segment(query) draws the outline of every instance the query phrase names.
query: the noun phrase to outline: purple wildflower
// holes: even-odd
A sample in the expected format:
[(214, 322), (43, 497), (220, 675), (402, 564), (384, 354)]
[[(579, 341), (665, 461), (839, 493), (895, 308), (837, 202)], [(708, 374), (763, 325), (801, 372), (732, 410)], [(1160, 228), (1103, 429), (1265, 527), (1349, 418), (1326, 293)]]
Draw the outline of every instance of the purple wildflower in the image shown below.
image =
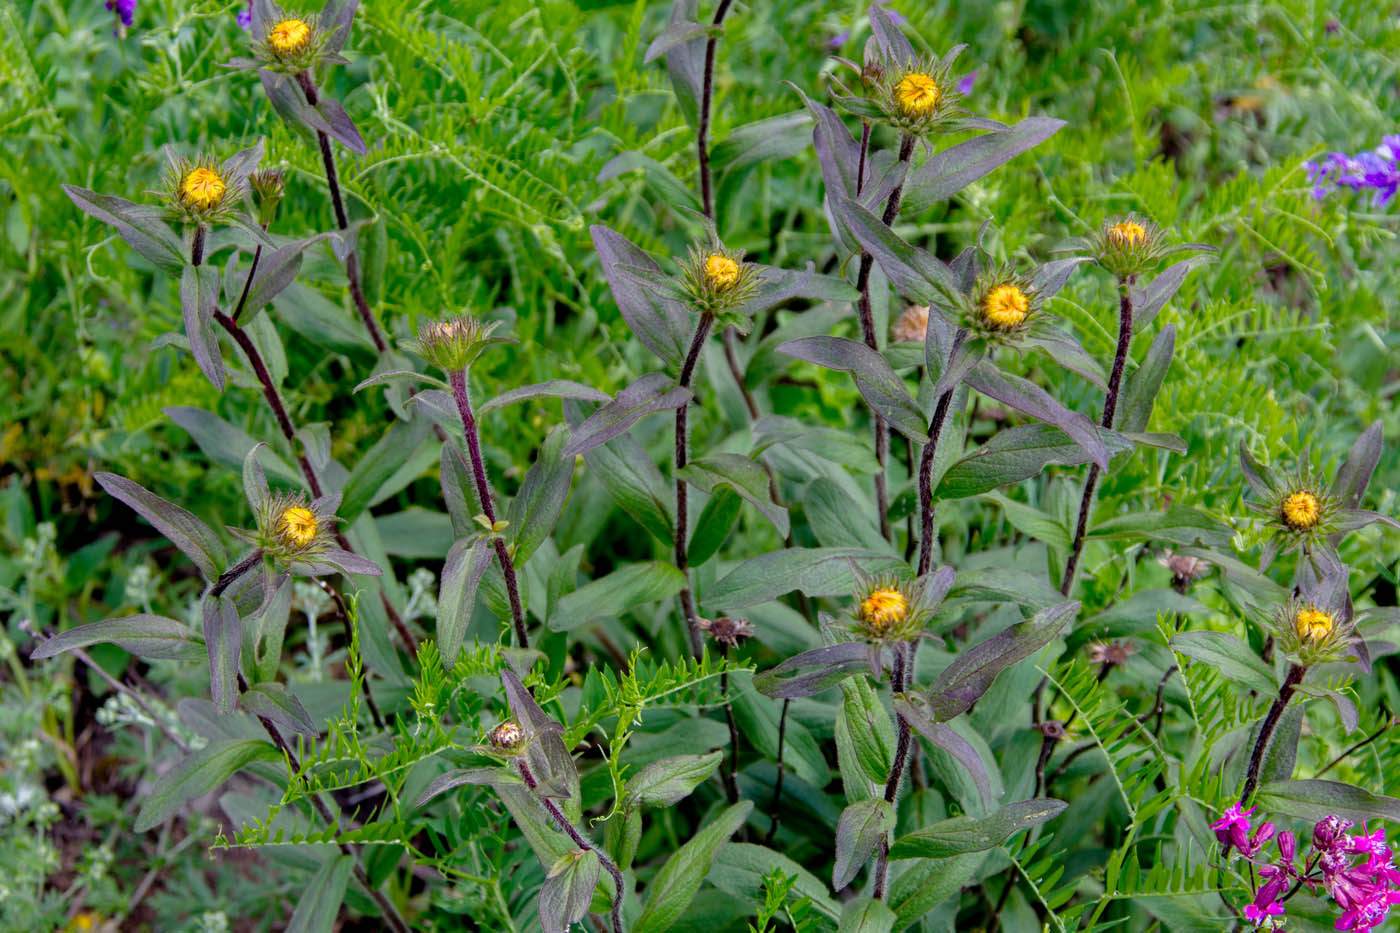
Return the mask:
[(118, 16), (122, 27), (129, 27), (133, 24), (136, 7), (136, 0), (106, 0), (105, 7), (108, 11), (112, 11)]
[(956, 89), (959, 94), (965, 96), (971, 93), (978, 76), (980, 68), (975, 68), (956, 83)]
[(248, 5), (237, 13), (237, 21), (240, 27), (246, 31), (250, 31), (252, 26), (252, 21), (251, 0), (249, 0)]
[(1248, 844), (1248, 836), (1251, 826), (1248, 817), (1256, 809), (1242, 810), (1239, 803), (1231, 805), (1220, 820), (1209, 827), (1214, 830), (1218, 841), (1223, 845), (1231, 846), (1243, 850)]
[(1372, 205), (1385, 206), (1393, 199), (1400, 186), (1400, 135), (1387, 135), (1376, 149), (1352, 156), (1335, 151), (1315, 162), (1305, 163), (1315, 199), (1323, 199), (1338, 187), (1348, 187), (1355, 191), (1372, 191)]

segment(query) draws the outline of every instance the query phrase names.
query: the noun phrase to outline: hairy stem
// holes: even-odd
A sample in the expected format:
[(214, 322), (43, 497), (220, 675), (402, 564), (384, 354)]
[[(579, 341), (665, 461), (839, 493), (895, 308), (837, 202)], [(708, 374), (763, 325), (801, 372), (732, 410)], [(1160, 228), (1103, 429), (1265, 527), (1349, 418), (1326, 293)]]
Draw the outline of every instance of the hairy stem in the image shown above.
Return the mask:
[(1267, 713), (1252, 751), (1245, 782), (1239, 801), (1241, 806), (1247, 802), (1256, 788), (1264, 757), (1278, 723), (1286, 707), (1291, 700), (1307, 669), (1299, 664), (1291, 664), (1277, 698)]
[(194, 230), (191, 241), (191, 264), (197, 267), (201, 265), (203, 261), (206, 233), (205, 228), (201, 225), (197, 225)]
[[(939, 396), (929, 427), (929, 441), (924, 447), (920, 460), (918, 482), (921, 522), (919, 559), (917, 572), (920, 577), (930, 571), (935, 537), (935, 511), (933, 499), (932, 473), (938, 445), (946, 420), (956, 385), (949, 388)], [(965, 330), (959, 329), (954, 339), (952, 352), (956, 354), (965, 337)]]
[[(377, 350), (382, 353), (386, 348), (385, 340), (364, 295), (358, 264), (357, 250), (352, 249), (347, 256), (345, 263), (350, 292), (358, 313)], [(323, 131), (317, 130), (317, 136), (328, 187), (337, 224), (342, 231), (348, 229), (348, 218), (344, 204), (334, 155), (328, 135)], [(310, 105), (314, 108), (319, 101), (319, 91), (309, 74), (303, 71), (296, 75), (296, 79)]]
[[(875, 450), (880, 469), (876, 474), (875, 481), (879, 528), (882, 536), (889, 539), (891, 532), (887, 516), (889, 505), (887, 481), (887, 467), (889, 450), (887, 422), (878, 412), (871, 412), (874, 416)], [(878, 351), (878, 336), (876, 332), (870, 293), (870, 280), (875, 258), (868, 252), (862, 250), (856, 286), (860, 294), (857, 304), (863, 339), (870, 349)], [(902, 181), (890, 194), (882, 215), (882, 222), (891, 226), (899, 213), (903, 186)], [(899, 162), (907, 164), (914, 150), (915, 136), (906, 133), (902, 136), (899, 152)], [(869, 143), (869, 129), (868, 124), (863, 132), (861, 159), (863, 165)]]
[[(688, 461), (688, 402), (677, 407), (675, 415), (674, 465), (676, 508), (676, 519), (674, 545), (674, 558), (676, 565), (687, 577), (687, 586), (679, 593), (693, 655), (699, 659), (703, 654), (703, 643), (694, 595), (689, 586), (687, 547), (688, 543), (688, 491), (686, 482), (679, 474)], [(677, 383), (682, 388), (690, 388), (701, 351), (714, 322), (713, 315), (703, 314), (699, 321)]]
[[(1133, 334), (1133, 304), (1131, 294), (1134, 277), (1119, 280), (1119, 325), (1117, 347), (1107, 390), (1101, 422), (1102, 427), (1112, 429), (1115, 418), (1122, 378)], [(1090, 469), (1083, 493), (1073, 542), (1060, 589), (1062, 594), (1067, 596), (1072, 589), (1086, 534), (1089, 516), (1100, 473), (1099, 465), (1093, 464)]]
[(605, 852), (580, 832), (551, 799), (545, 795), (538, 793), (538, 782), (523, 758), (516, 758), (517, 765), (523, 781), (532, 792), (536, 792), (536, 797), (543, 805), (555, 822), (571, 839), (580, 848), (593, 852), (597, 857), (601, 866), (606, 870), (613, 879), (616, 887), (611, 907), (611, 921), (614, 933), (622, 933), (621, 905), (625, 889), (622, 875), (617, 866)]
[[(711, 171), (709, 161), (709, 135), (713, 94), (713, 84), (714, 66), (718, 36), (710, 36), (706, 44), (697, 133), (697, 142), (702, 208), (706, 217), (714, 219)], [(732, 0), (721, 0), (712, 23), (716, 27), (721, 25), (730, 7)]]
[[(469, 399), (466, 370), (459, 370), (449, 374), (454, 399), (463, 422), (475, 486), (486, 518), (494, 528), (497, 518), (480, 448), (479, 429)], [(514, 562), (502, 538), (493, 531), (493, 544), (505, 581), (518, 647), (529, 648), (529, 643), (525, 618), (519, 595), (519, 588)]]
[(218, 598), (222, 595), (229, 586), (262, 560), (264, 553), (263, 549), (257, 548), (247, 555), (232, 567), (222, 573), (215, 582), (208, 595)]
[[(894, 807), (897, 815), (897, 797), (904, 770), (907, 764), (911, 748), (911, 728), (907, 720), (896, 712), (897, 726), (897, 741), (894, 760), (884, 790), (884, 799)], [(893, 662), (891, 676), (891, 689), (894, 694), (903, 693), (908, 689), (913, 658), (910, 644), (898, 643), (893, 646)], [(887, 888), (889, 843), (887, 834), (880, 842), (877, 851), (873, 896), (876, 900), (884, 900)]]

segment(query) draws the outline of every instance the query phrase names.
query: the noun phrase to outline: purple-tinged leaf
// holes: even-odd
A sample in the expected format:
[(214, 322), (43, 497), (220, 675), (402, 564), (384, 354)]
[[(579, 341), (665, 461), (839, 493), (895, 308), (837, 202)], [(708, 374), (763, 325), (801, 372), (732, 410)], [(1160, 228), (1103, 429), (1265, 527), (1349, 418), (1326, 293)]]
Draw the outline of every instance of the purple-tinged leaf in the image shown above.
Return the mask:
[(1131, 292), (1133, 307), (1133, 326), (1136, 331), (1143, 331), (1150, 325), (1160, 311), (1182, 286), (1188, 274), (1194, 269), (1215, 260), (1210, 256), (1193, 256), (1170, 266), (1145, 286), (1133, 288)]
[(834, 337), (808, 337), (786, 342), (777, 348), (778, 352), (830, 369), (852, 373), (863, 399), (895, 428), (917, 443), (927, 443), (926, 422), (923, 413), (902, 380), (882, 355), (859, 341)]
[(1243, 439), (1240, 443), (1240, 458), (1242, 471), (1253, 492), (1261, 499), (1267, 499), (1271, 497), (1274, 491), (1278, 486), (1278, 481), (1271, 469), (1257, 462), (1248, 449)]
[(991, 778), (979, 753), (965, 738), (944, 722), (936, 720), (928, 700), (918, 695), (900, 694), (893, 699), (895, 711), (930, 742), (947, 753), (964, 768), (974, 781), (984, 804), (990, 808), (992, 801)]
[(1400, 819), (1400, 799), (1375, 794), (1350, 784), (1313, 779), (1269, 782), (1260, 787), (1253, 801), (1269, 813), (1288, 816), (1312, 822), (1320, 821), (1331, 814), (1357, 823), (1380, 820), (1395, 821)]
[(139, 205), (118, 197), (100, 194), (91, 190), (71, 185), (63, 185), (64, 191), (81, 210), (100, 221), (114, 227), (125, 242), (155, 266), (169, 273), (179, 272), (186, 263), (187, 257), (184, 240), (165, 222), (162, 209), (153, 206)]
[(1154, 339), (1141, 366), (1126, 378), (1117, 426), (1124, 431), (1139, 432), (1146, 430), (1156, 398), (1162, 385), (1174, 354), (1175, 325), (1169, 325), (1161, 330)]
[(934, 204), (948, 199), (971, 184), (1047, 139), (1067, 124), (1062, 120), (1040, 117), (1029, 117), (1006, 129), (973, 138), (934, 155), (912, 173), (906, 186), (903, 202), (911, 214), (920, 213)]
[(1358, 438), (1336, 475), (1331, 490), (1343, 508), (1354, 509), (1359, 505), (1377, 466), (1383, 447), (1382, 422), (1378, 420), (1372, 423)]
[(203, 624), (205, 644), (208, 656), (212, 699), (217, 710), (224, 715), (231, 713), (235, 707), (239, 694), (238, 681), (242, 644), (242, 625), (233, 599), (222, 597), (206, 597), (203, 603)]
[(450, 790), (465, 786), (499, 786), (504, 784), (517, 785), (522, 783), (521, 779), (503, 768), (469, 768), (451, 770), (432, 781), (419, 797), (415, 806), (421, 807)]
[(1035, 423), (1009, 427), (995, 433), (986, 444), (963, 457), (944, 474), (935, 493), (936, 500), (963, 498), (982, 494), (996, 488), (1040, 475), (1049, 464), (1075, 466), (1089, 461), (1087, 454), (1061, 430), (1051, 425)]
[(1088, 256), (1075, 256), (1069, 258), (1052, 261), (1038, 267), (1032, 277), (1031, 286), (1038, 298), (1043, 300), (1052, 297), (1062, 289), (1078, 266), (1091, 260)]
[(676, 46), (694, 39), (706, 39), (716, 29), (711, 24), (680, 20), (673, 20), (664, 31), (648, 45), (644, 57), (644, 63), (649, 63), (664, 55)]
[[(678, 102), (688, 123), (693, 127), (698, 126), (698, 117), (701, 100), (705, 50), (708, 40), (701, 35), (672, 45), (665, 54), (667, 70)], [(670, 24), (695, 22), (698, 18), (698, 0), (673, 0)]]
[(223, 390), (225, 382), (224, 368), (217, 336), (213, 326), (213, 317), (218, 297), (219, 275), (217, 267), (210, 265), (193, 266), (186, 264), (182, 271), (179, 288), (185, 331), (192, 353), (201, 370), (219, 392)]
[(675, 385), (672, 379), (662, 373), (649, 373), (618, 393), (615, 399), (602, 407), (577, 427), (562, 452), (563, 456), (569, 457), (586, 452), (625, 432), (644, 416), (661, 411), (673, 410), (688, 402), (693, 397), (689, 390)]
[(303, 705), (284, 685), (273, 682), (255, 684), (238, 698), (239, 706), (256, 716), (268, 719), (289, 735), (298, 734), (314, 739), (320, 734)]
[(956, 308), (960, 301), (955, 278), (951, 270), (933, 255), (902, 240), (889, 226), (860, 204), (850, 199), (828, 193), (828, 198), (834, 215), (861, 247), (873, 257), (901, 295), (916, 303), (948, 308)]
[(834, 843), (833, 889), (839, 892), (848, 886), (882, 840), (895, 828), (894, 806), (882, 798), (875, 797), (857, 801), (846, 807), (839, 818)]
[(565, 379), (556, 379), (545, 382), (521, 387), (497, 395), (480, 406), (477, 410), (477, 415), (483, 415), (489, 411), (519, 402), (539, 398), (578, 399), (602, 403), (611, 402), (611, 397), (595, 388)]
[(133, 509), (145, 518), (173, 544), (193, 561), (207, 581), (215, 581), (226, 561), (226, 552), (221, 542), (211, 529), (188, 511), (153, 494), (135, 482), (111, 473), (99, 472), (94, 477), (104, 490)]
[(869, 19), (876, 48), (885, 62), (897, 68), (912, 65), (916, 60), (916, 53), (910, 42), (903, 34), (890, 16), (879, 3), (872, 3), (869, 9)]
[(130, 616), (108, 619), (67, 630), (45, 640), (30, 655), (30, 660), (42, 660), (64, 652), (87, 647), (94, 644), (111, 643), (130, 653), (146, 659), (198, 660), (205, 656), (202, 639), (181, 622), (157, 615), (138, 614)]
[(774, 503), (771, 498), (768, 475), (760, 464), (741, 454), (717, 453), (694, 459), (683, 468), (679, 475), (689, 483), (707, 493), (714, 493), (716, 489), (730, 488), (752, 505), (772, 523), (781, 537), (787, 538), (789, 530), (789, 516), (786, 507)]
[(516, 565), (522, 567), (554, 529), (570, 489), (576, 456), (560, 453), (568, 432), (564, 426), (556, 426), (546, 439), (506, 512), (512, 549)]
[(601, 225), (590, 227), (593, 242), (619, 311), (637, 338), (663, 361), (678, 370), (686, 355), (691, 332), (690, 314), (680, 303), (655, 296), (618, 268), (625, 265), (646, 268), (659, 272), (661, 268), (652, 258), (621, 235)]
[(725, 138), (714, 145), (710, 154), (711, 166), (717, 170), (733, 170), (770, 160), (778, 161), (790, 158), (806, 150), (809, 144), (812, 118), (808, 113), (799, 110), (756, 121), (733, 129)]
[(341, 143), (354, 153), (364, 155), (367, 151), (365, 141), (357, 128), (340, 103), (332, 97), (322, 96), (318, 99), (316, 110), (324, 120), (327, 127), (327, 135)]
[(968, 373), (965, 380), (970, 387), (1010, 407), (1061, 429), (1085, 450), (1090, 459), (1106, 471), (1110, 456), (1104, 431), (1084, 416), (1066, 409), (1043, 389), (1026, 379), (1002, 372), (988, 361), (982, 361)]
[(1026, 345), (1037, 347), (1058, 364), (1082, 376), (1101, 389), (1107, 389), (1107, 378), (1102, 365), (1083, 348), (1078, 339), (1066, 331), (1051, 325), (1040, 323), (1023, 339)]
[[(862, 642), (846, 642), (810, 650), (787, 659), (774, 667), (754, 677), (754, 687), (774, 700), (813, 695), (825, 691), (848, 677), (856, 671), (866, 667), (868, 662), (867, 645)], [(793, 676), (786, 676), (796, 671), (805, 671)]]
[(326, 0), (318, 21), (318, 28), (324, 31), (327, 35), (325, 50), (332, 54), (340, 53), (348, 39), (352, 23), (359, 4), (359, 0)]
[(1017, 833), (1053, 819), (1067, 808), (1066, 802), (1049, 798), (1037, 798), (1008, 804), (990, 816), (979, 819), (963, 816), (954, 817), (921, 828), (898, 839), (890, 849), (890, 859), (928, 858), (939, 859), (996, 848), (1009, 840)]

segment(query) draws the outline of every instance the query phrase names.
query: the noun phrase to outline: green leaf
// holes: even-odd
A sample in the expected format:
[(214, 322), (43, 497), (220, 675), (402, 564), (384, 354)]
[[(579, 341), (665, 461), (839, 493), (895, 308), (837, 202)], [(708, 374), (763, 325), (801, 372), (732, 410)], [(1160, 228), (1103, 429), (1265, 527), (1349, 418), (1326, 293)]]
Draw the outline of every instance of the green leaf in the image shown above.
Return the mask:
[(645, 415), (677, 408), (691, 400), (691, 392), (674, 384), (670, 378), (660, 373), (649, 373), (619, 392), (615, 399), (602, 407), (578, 426), (562, 452), (567, 457), (587, 452), (623, 433)]
[[(992, 776), (977, 747), (946, 722), (935, 721), (935, 712), (927, 699), (917, 694), (901, 694), (895, 696), (893, 703), (896, 713), (903, 718), (928, 741), (951, 757), (972, 779), (984, 805), (990, 807), (993, 797)], [(933, 770), (938, 771), (936, 762)]]
[(716, 489), (695, 522), (687, 552), (688, 562), (692, 568), (702, 567), (719, 550), (735, 525), (744, 501), (740, 495), (726, 485)]
[(1178, 291), (1192, 270), (1215, 260), (1212, 256), (1197, 255), (1174, 263), (1144, 286), (1133, 288), (1131, 294), (1133, 305), (1133, 330), (1140, 332), (1146, 329), (1165, 305)]
[(912, 172), (906, 182), (903, 200), (904, 210), (912, 215), (920, 214), (938, 202), (946, 200), (976, 181), (1047, 139), (1067, 124), (1062, 120), (1040, 117), (1032, 117), (1021, 120), (1004, 131), (982, 135), (958, 144), (934, 155)]
[(843, 486), (828, 477), (819, 477), (809, 485), (801, 501), (809, 523), (819, 543), (832, 547), (857, 546), (879, 552), (887, 552), (894, 557), (893, 546), (880, 534), (873, 517), (873, 507), (868, 502), (864, 507), (853, 499)]
[(935, 492), (936, 500), (964, 498), (977, 495), (1039, 475), (1050, 465), (1078, 465), (1089, 461), (1087, 453), (1061, 430), (1053, 425), (1038, 423), (1012, 426), (998, 431), (985, 444), (955, 463), (944, 475)]
[[(774, 761), (778, 758), (781, 705), (763, 696), (750, 684), (743, 683), (746, 675), (735, 675), (731, 690), (732, 709), (741, 735), (765, 758)], [(823, 751), (808, 729), (795, 716), (789, 715), (783, 738), (784, 759), (789, 772), (813, 787), (824, 787), (829, 783), (830, 773)]]
[(824, 882), (789, 858), (762, 846), (732, 841), (724, 850), (724, 858), (714, 861), (707, 879), (721, 891), (755, 909), (764, 903), (764, 878), (774, 872), (795, 880), (792, 891), (795, 898), (806, 898), (820, 915), (833, 922), (838, 918), (840, 909)]
[(186, 263), (181, 274), (179, 290), (186, 335), (193, 355), (202, 372), (220, 392), (225, 386), (224, 368), (217, 336), (213, 328), (213, 318), (219, 290), (219, 270), (213, 265), (192, 266)]
[(879, 844), (895, 826), (895, 817), (893, 805), (882, 798), (873, 797), (852, 803), (844, 809), (838, 822), (834, 844), (833, 889), (839, 892), (848, 886)]
[(651, 763), (627, 781), (621, 806), (625, 808), (641, 804), (660, 807), (671, 807), (690, 794), (716, 770), (724, 756), (722, 751), (717, 750), (708, 754), (674, 756)]
[(730, 453), (717, 453), (695, 459), (680, 470), (679, 475), (694, 486), (710, 494), (720, 488), (731, 488), (773, 523), (780, 536), (787, 537), (789, 530), (788, 509), (774, 503), (770, 496), (768, 475), (761, 465), (748, 457)]
[(248, 287), (247, 298), (243, 306), (245, 313), (252, 315), (265, 306), (295, 281), (301, 269), (303, 252), (310, 246), (333, 235), (329, 233), (323, 233), (289, 242), (271, 251), (265, 249), (260, 257), (256, 271)]
[(565, 854), (550, 868), (539, 895), (538, 914), (543, 933), (567, 933), (573, 923), (580, 921), (588, 911), (599, 878), (600, 862), (595, 851), (574, 849)]
[(296, 899), (296, 907), (287, 929), (287, 933), (333, 933), (355, 861), (352, 855), (335, 855), (327, 859), (307, 883), (303, 895)]
[(960, 293), (954, 276), (948, 266), (929, 253), (904, 241), (885, 223), (856, 201), (828, 192), (831, 210), (836, 219), (878, 264), (900, 295), (916, 303), (955, 308), (960, 301)]
[(1062, 801), (1046, 798), (1039, 798), (1007, 804), (994, 815), (979, 820), (964, 816), (945, 820), (920, 829), (898, 839), (890, 850), (890, 859), (929, 858), (948, 858), (958, 855), (991, 849), (1001, 845), (1017, 833), (1049, 820), (1063, 812), (1068, 805)]
[(320, 734), (303, 705), (284, 685), (273, 682), (255, 684), (239, 696), (238, 704), (251, 714), (270, 720), (289, 734), (297, 733), (314, 739)]
[(968, 385), (977, 391), (1038, 420), (1058, 427), (1082, 447), (1091, 460), (1107, 471), (1110, 454), (1107, 441), (1108, 433), (1083, 415), (1067, 409), (1039, 386), (1024, 378), (1003, 372), (988, 361), (982, 361), (965, 376)]
[(173, 816), (183, 803), (211, 792), (238, 771), (255, 762), (281, 760), (281, 753), (266, 740), (224, 740), (214, 742), (187, 756), (169, 771), (159, 777), (151, 790), (144, 798), (134, 826), (135, 833), (143, 833)]
[(555, 379), (542, 383), (525, 386), (496, 395), (478, 408), (477, 415), (481, 416), (492, 410), (523, 401), (540, 398), (578, 399), (602, 403), (611, 402), (611, 397), (595, 388), (565, 379)]
[(753, 807), (752, 801), (745, 800), (728, 808), (712, 819), (683, 846), (670, 857), (649, 885), (647, 902), (632, 928), (633, 933), (663, 933), (677, 921), (692, 901), (720, 850), (729, 839), (744, 823)]
[(1129, 432), (1141, 432), (1146, 430), (1155, 401), (1170, 365), (1174, 351), (1175, 327), (1170, 325), (1160, 332), (1154, 339), (1142, 364), (1126, 378), (1118, 422), (1119, 429)]
[(689, 21), (674, 21), (647, 46), (643, 61), (648, 64), (664, 55), (676, 46), (695, 38), (706, 38), (713, 33), (717, 34), (719, 30), (714, 25)]
[(467, 538), (482, 531), (473, 519), (484, 511), (477, 493), (470, 467), (465, 457), (455, 444), (443, 444), (440, 453), (440, 482), (450, 518), (452, 533), (456, 538)]
[(1071, 543), (1071, 531), (1053, 516), (1028, 504), (1013, 500), (997, 491), (982, 493), (982, 497), (997, 504), (1013, 527), (1032, 538), (1061, 551), (1068, 551)]
[(1200, 511), (1186, 506), (1171, 506), (1166, 509), (1134, 514), (1116, 516), (1092, 527), (1087, 536), (1092, 538), (1129, 540), (1147, 538), (1169, 542), (1184, 546), (1196, 545), (1217, 548), (1228, 548), (1233, 536), (1233, 529)]
[(203, 600), (203, 624), (205, 644), (208, 657), (212, 699), (219, 712), (225, 715), (233, 711), (239, 694), (237, 679), (239, 673), (242, 644), (242, 625), (234, 600), (227, 596), (211, 597)]
[(711, 165), (716, 169), (735, 169), (770, 160), (778, 161), (793, 157), (805, 151), (811, 144), (813, 118), (805, 111), (795, 111), (752, 122), (736, 128), (712, 147), (710, 155)]
[(1278, 694), (1280, 685), (1272, 668), (1261, 660), (1247, 644), (1237, 637), (1228, 633), (1212, 631), (1190, 631), (1177, 634), (1171, 640), (1171, 647), (1178, 652), (1206, 664), (1227, 679), (1243, 687), (1270, 696)]
[(45, 659), (64, 652), (103, 643), (113, 643), (132, 654), (149, 659), (198, 660), (206, 657), (202, 638), (180, 622), (159, 615), (137, 614), (131, 616), (108, 619), (67, 630), (44, 641), (30, 655), (31, 660)]
[(1077, 602), (1067, 602), (1039, 612), (1032, 618), (1016, 624), (970, 648), (962, 650), (950, 665), (937, 675), (928, 690), (928, 702), (937, 722), (946, 721), (969, 709), (990, 687), (997, 674), (1047, 645), (1075, 615), (1081, 605)]
[(849, 372), (855, 378), (858, 390), (869, 405), (894, 427), (916, 443), (927, 443), (927, 420), (906, 386), (884, 357), (861, 342), (845, 338), (814, 336), (790, 341), (779, 346), (778, 352), (833, 370)]
[(375, 500), (380, 490), (399, 470), (429, 434), (430, 426), (426, 418), (419, 417), (410, 421), (394, 420), (383, 435), (354, 467), (346, 481), (337, 515), (346, 523), (353, 523)]
[(129, 506), (148, 521), (195, 564), (208, 582), (216, 580), (227, 559), (223, 545), (211, 529), (188, 511), (152, 493), (133, 481), (111, 473), (99, 472), (93, 477), (106, 492)]
[(838, 732), (843, 730), (849, 739), (849, 747), (853, 760), (849, 769), (845, 760), (841, 761), (843, 781), (848, 802), (869, 796), (868, 787), (885, 783), (893, 761), (895, 746), (895, 731), (889, 715), (868, 679), (852, 677), (840, 683), (844, 698), (838, 714)]
[(560, 453), (569, 431), (562, 426), (556, 426), (545, 440), (516, 495), (509, 504), (506, 517), (509, 522), (508, 533), (511, 537), (512, 555), (517, 567), (524, 565), (544, 540), (553, 532), (569, 492), (576, 460), (574, 456)]
[(1400, 821), (1400, 799), (1375, 794), (1353, 785), (1326, 780), (1311, 779), (1271, 782), (1261, 786), (1253, 800), (1268, 813), (1289, 816), (1316, 823), (1329, 815), (1336, 815), (1357, 823), (1377, 820)]
[(896, 912), (895, 929), (905, 930), (934, 908), (959, 892), (968, 882), (986, 857), (979, 852), (947, 859), (920, 860), (893, 881), (887, 902)]
[[(249, 452), (260, 443), (242, 430), (210, 412), (198, 408), (183, 406), (171, 406), (163, 409), (164, 413), (189, 433), (199, 448), (212, 460), (234, 471), (240, 471)], [(303, 488), (306, 482), (299, 471), (269, 449), (259, 455), (268, 474), (284, 485), (294, 488)]]
[(801, 590), (811, 597), (846, 596), (854, 587), (853, 563), (868, 573), (875, 574), (906, 566), (903, 561), (886, 553), (855, 548), (794, 548), (771, 552), (743, 561), (704, 594), (703, 602), (713, 609), (736, 610), (771, 600), (794, 590)]
[[(619, 510), (639, 523), (664, 544), (671, 546), (674, 536), (671, 512), (673, 499), (670, 487), (649, 455), (634, 438), (624, 434), (600, 446), (585, 452), (584, 457), (590, 472), (600, 480), (612, 497)], [(575, 410), (566, 402), (565, 411), (571, 426), (577, 423)]]
[(896, 913), (884, 902), (868, 897), (861, 897), (846, 903), (843, 907), (837, 933), (891, 933), (897, 921)]
[(585, 585), (561, 598), (549, 618), (548, 627), (554, 631), (569, 631), (595, 619), (618, 616), (638, 606), (672, 597), (687, 585), (686, 575), (672, 564), (659, 562), (647, 562), (629, 565)]
[(471, 620), (477, 588), (493, 554), (486, 538), (480, 537), (473, 541), (458, 540), (452, 545), (443, 567), (437, 604), (437, 632), (439, 652), (449, 669), (455, 662)]
[[(772, 698), (787, 699), (813, 695), (822, 692), (843, 681), (856, 671), (871, 666), (871, 649), (862, 642), (843, 642), (810, 650), (784, 660), (774, 667), (755, 677), (754, 684), (759, 691)], [(790, 677), (783, 676), (795, 671), (802, 671), (808, 668), (812, 669)]]
[(187, 257), (184, 240), (164, 221), (162, 209), (151, 205), (139, 205), (118, 197), (103, 195), (91, 190), (65, 184), (62, 188), (81, 210), (102, 222), (114, 226), (124, 241), (150, 262), (167, 273), (178, 273), (186, 263)]

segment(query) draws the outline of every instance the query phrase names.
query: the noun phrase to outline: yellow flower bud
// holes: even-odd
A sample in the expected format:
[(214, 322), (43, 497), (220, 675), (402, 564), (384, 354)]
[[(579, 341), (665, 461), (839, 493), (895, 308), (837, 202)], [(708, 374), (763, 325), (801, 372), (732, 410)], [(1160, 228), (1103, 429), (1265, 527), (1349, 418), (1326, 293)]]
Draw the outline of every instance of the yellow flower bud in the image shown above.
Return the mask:
[(1141, 245), (1147, 239), (1147, 230), (1143, 225), (1131, 220), (1125, 220), (1110, 227), (1108, 231), (1108, 240), (1113, 246), (1121, 248)]
[(721, 292), (730, 289), (740, 280), (740, 266), (734, 259), (719, 253), (712, 253), (704, 260), (704, 273), (707, 284), (716, 292)]
[(894, 91), (895, 101), (902, 115), (907, 117), (922, 118), (932, 115), (937, 109), (943, 94), (933, 78), (926, 74), (915, 72), (911, 72), (903, 77), (897, 84)]
[(983, 302), (982, 310), (984, 321), (989, 327), (1003, 331), (1009, 331), (1020, 325), (1026, 317), (1030, 303), (1028, 297), (1022, 289), (1012, 284), (1003, 284), (990, 289)]
[(219, 206), (226, 191), (226, 182), (217, 171), (206, 167), (196, 167), (188, 171), (181, 177), (178, 187), (178, 196), (185, 206), (198, 210), (207, 211)]
[(316, 517), (309, 509), (299, 506), (293, 506), (285, 509), (278, 518), (277, 531), (284, 543), (293, 548), (304, 548), (313, 542), (318, 532), (318, 523)]
[(1291, 529), (1297, 531), (1306, 531), (1317, 525), (1321, 511), (1320, 503), (1314, 494), (1304, 489), (1290, 494), (1283, 501), (1281, 507), (1282, 520)]
[(893, 588), (878, 588), (861, 602), (859, 609), (859, 619), (871, 635), (878, 635), (903, 622), (908, 615), (909, 603), (904, 594)]
[(1308, 641), (1319, 642), (1324, 640), (1332, 633), (1335, 621), (1333, 614), (1309, 605), (1299, 610), (1295, 618), (1295, 624), (1299, 637)]
[(312, 31), (308, 23), (298, 18), (289, 18), (277, 22), (267, 33), (266, 41), (269, 48), (278, 58), (285, 59), (293, 57), (304, 51), (310, 42)]

